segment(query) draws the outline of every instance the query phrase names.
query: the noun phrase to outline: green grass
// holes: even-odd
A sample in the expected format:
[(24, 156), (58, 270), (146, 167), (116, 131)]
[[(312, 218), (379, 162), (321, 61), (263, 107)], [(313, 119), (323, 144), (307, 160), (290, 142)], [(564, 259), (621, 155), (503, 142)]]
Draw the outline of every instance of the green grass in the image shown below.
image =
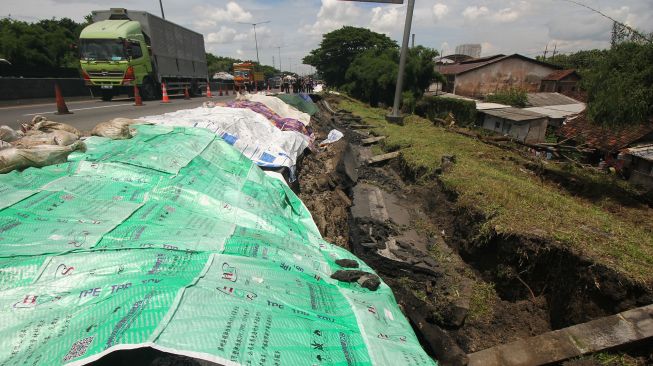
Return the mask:
[[(633, 280), (653, 287), (653, 210), (640, 205), (632, 207), (575, 196), (553, 184), (541, 181), (537, 176), (524, 168), (527, 161), (516, 153), (510, 152), (435, 126), (429, 121), (416, 116), (407, 116), (404, 127), (387, 123), (384, 117), (387, 111), (370, 107), (350, 99), (341, 99), (337, 106), (363, 118), (364, 122), (374, 126), (374, 134), (388, 136), (383, 145), (386, 150), (400, 149), (405, 162), (412, 171), (419, 172), (426, 177), (431, 177), (440, 164), (442, 155), (456, 155), (457, 162), (451, 170), (439, 177), (446, 188), (457, 193), (459, 206), (484, 213), (487, 219), (481, 228), (481, 235), (488, 237), (495, 234), (540, 237), (571, 249), (578, 253), (616, 270)], [(579, 179), (601, 179), (593, 176), (583, 178), (582, 173), (577, 173)]]
[(490, 319), (493, 314), (494, 306), (498, 298), (494, 288), (494, 285), (490, 283), (480, 282), (475, 282), (470, 299), (470, 307), (468, 316), (470, 320), (477, 320)]

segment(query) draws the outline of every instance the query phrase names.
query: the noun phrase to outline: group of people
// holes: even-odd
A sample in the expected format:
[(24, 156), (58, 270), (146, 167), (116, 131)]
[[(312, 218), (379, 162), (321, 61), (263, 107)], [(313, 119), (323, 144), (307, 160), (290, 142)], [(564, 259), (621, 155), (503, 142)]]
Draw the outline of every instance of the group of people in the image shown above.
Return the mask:
[(294, 78), (287, 76), (282, 79), (281, 92), (290, 93), (291, 88), (293, 93), (312, 93), (314, 89), (315, 84), (313, 79), (309, 78)]

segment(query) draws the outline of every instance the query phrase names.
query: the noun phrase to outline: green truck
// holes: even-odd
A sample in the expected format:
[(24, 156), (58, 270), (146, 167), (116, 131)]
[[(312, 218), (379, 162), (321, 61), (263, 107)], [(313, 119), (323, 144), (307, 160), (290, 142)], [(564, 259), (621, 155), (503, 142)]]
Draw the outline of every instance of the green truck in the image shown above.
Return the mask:
[(183, 92), (187, 87), (191, 96), (200, 95), (207, 84), (208, 76), (204, 39), (202, 35), (146, 12), (129, 10), (120, 8), (92, 11), (93, 23), (83, 29), (80, 35), (79, 48), (81, 71), (86, 85), (92, 88), (94, 93), (100, 94), (103, 100), (108, 101), (117, 95), (122, 94), (133, 96), (134, 85), (138, 85), (140, 94), (147, 100), (159, 98), (161, 94), (161, 85), (165, 84), (168, 93)]

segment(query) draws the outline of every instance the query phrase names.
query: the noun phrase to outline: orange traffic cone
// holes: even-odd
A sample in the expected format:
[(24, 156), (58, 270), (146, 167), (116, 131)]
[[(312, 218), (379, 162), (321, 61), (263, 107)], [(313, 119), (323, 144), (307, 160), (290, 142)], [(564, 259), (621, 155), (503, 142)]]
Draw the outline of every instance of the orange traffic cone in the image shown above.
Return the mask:
[(208, 98), (212, 98), (212, 94), (211, 92), (210, 85), (211, 84), (207, 83), (207, 88), (206, 97)]
[(55, 83), (55, 95), (56, 101), (57, 111), (55, 114), (59, 115), (66, 114), (73, 114), (68, 109), (61, 92), (59, 85)]
[(222, 84), (219, 84), (219, 96), (223, 96)]
[(162, 99), (161, 103), (170, 103), (170, 101), (165, 84), (166, 83), (162, 83)]
[(144, 105), (142, 99), (140, 95), (139, 90), (136, 84), (134, 84), (134, 94), (135, 102), (134, 106), (142, 106)]
[(185, 87), (184, 92), (184, 99), (187, 100), (191, 99), (189, 94), (188, 87)]

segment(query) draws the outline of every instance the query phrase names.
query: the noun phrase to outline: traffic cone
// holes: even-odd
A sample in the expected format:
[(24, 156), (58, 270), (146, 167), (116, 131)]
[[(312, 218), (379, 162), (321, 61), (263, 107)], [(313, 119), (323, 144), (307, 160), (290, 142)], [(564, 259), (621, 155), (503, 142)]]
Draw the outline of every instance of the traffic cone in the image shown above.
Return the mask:
[(229, 94), (229, 87), (227, 83), (227, 86), (225, 88), (225, 95), (228, 96)]
[(184, 99), (187, 100), (191, 99), (189, 94), (188, 87), (185, 87), (184, 92)]
[(73, 114), (68, 109), (61, 92), (59, 85), (55, 82), (55, 95), (56, 101), (57, 111), (55, 114), (59, 115), (66, 114)]
[(223, 96), (222, 84), (219, 84), (219, 96)]
[(162, 99), (161, 103), (170, 103), (170, 101), (165, 84), (166, 83), (162, 83)]
[(142, 99), (140, 95), (139, 90), (136, 84), (134, 84), (134, 94), (135, 102), (134, 106), (142, 106), (144, 105)]
[(270, 92), (271, 91), (270, 84), (268, 81), (268, 86), (267, 91)]
[(211, 84), (207, 83), (207, 88), (206, 97), (208, 98), (212, 98), (212, 94), (211, 92), (210, 85)]

